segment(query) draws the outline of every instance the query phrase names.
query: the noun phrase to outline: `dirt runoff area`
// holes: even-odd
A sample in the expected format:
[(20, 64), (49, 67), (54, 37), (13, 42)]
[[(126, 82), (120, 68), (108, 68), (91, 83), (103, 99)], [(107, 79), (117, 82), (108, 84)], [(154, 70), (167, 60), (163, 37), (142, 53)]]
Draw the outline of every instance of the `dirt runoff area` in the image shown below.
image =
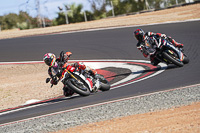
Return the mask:
[[(179, 133), (186, 132), (190, 132), (194, 133), (200, 132), (200, 103), (196, 103), (191, 105), (178, 108), (175, 108), (158, 112), (129, 116), (102, 122), (94, 123), (82, 126), (69, 129), (68, 132), (112, 132), (119, 133), (124, 132), (128, 133), (137, 132), (175, 132)], [(48, 77), (47, 70), (49, 68), (42, 63), (40, 64), (6, 65), (0, 65), (0, 110), (14, 107), (25, 104), (26, 101), (33, 99), (42, 100), (55, 97), (62, 95), (62, 85), (61, 83), (54, 87), (50, 88), (50, 84), (46, 84), (45, 81), (46, 77)], [(19, 31), (18, 30), (12, 31), (4, 31), (0, 32), (0, 39), (19, 37), (26, 36), (42, 34), (46, 34), (60, 32), (82, 30), (87, 29), (91, 29), (103, 27), (108, 27), (123, 26), (145, 24), (156, 23), (170, 21), (178, 21), (192, 19), (200, 19), (200, 4), (195, 4), (188, 6), (180, 7), (158, 11), (140, 14), (106, 19), (81, 23), (65, 25), (53, 27)], [(65, 131), (59, 131), (62, 132), (67, 132)]]
[(57, 85), (50, 88), (50, 84), (46, 84), (46, 78), (49, 77), (47, 72), (48, 68), (44, 63), (40, 63), (42, 64), (33, 64), (13, 65), (0, 65), (0, 76), (1, 74), (0, 81), (0, 98), (1, 96), (0, 103), (0, 110), (8, 108), (16, 107), (17, 106), (24, 105), (27, 101), (32, 100), (42, 100), (60, 96), (64, 93), (62, 93), (62, 88), (63, 86), (61, 82)]
[(161, 111), (148, 113), (144, 114), (140, 114), (129, 116), (118, 118), (117, 118), (110, 120), (93, 123), (88, 124), (79, 126), (56, 132), (57, 133), (199, 133), (200, 131), (200, 103), (194, 103), (194, 104), (177, 108), (173, 108), (168, 110)]

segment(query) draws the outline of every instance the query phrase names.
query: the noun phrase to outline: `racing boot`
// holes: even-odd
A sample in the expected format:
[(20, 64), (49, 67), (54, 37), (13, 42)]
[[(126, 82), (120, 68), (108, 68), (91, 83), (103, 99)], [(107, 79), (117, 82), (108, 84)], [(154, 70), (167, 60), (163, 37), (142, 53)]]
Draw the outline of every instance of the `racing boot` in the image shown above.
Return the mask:
[(66, 87), (63, 87), (63, 94), (65, 97), (69, 97), (73, 95), (74, 93), (75, 92), (70, 89)]
[(97, 73), (97, 71), (89, 67), (89, 71), (88, 71), (90, 75), (94, 77)]
[(157, 66), (160, 62), (156, 57), (155, 55), (151, 55), (150, 58), (151, 63), (153, 66)]
[(172, 43), (175, 47), (182, 48), (183, 48), (183, 44), (177, 42), (173, 39), (172, 38)]

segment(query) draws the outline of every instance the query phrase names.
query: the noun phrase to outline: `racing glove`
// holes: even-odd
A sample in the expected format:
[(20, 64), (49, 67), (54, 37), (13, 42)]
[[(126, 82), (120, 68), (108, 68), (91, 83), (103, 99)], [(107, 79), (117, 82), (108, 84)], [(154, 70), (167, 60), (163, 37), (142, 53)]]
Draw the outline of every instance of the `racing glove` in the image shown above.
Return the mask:
[(58, 81), (56, 76), (53, 76), (51, 82), (51, 84), (56, 85), (57, 85)]

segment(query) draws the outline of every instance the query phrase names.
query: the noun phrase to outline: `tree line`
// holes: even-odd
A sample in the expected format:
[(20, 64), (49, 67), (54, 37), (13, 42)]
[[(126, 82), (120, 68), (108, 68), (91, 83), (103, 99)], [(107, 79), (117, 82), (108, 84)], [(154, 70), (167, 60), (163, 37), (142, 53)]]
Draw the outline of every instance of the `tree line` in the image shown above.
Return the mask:
[(22, 30), (25, 29), (29, 29), (41, 27), (45, 25), (46, 26), (54, 26), (59, 25), (66, 24), (66, 22), (70, 23), (74, 23), (88, 21), (96, 20), (108, 17), (120, 15), (135, 12), (142, 11), (140, 10), (158, 9), (177, 4), (184, 3), (185, 3), (185, 0), (88, 0), (88, 1), (91, 5), (91, 11), (84, 11), (83, 13), (83, 5), (81, 4), (75, 4), (75, 3), (68, 5), (64, 5), (65, 9), (61, 10), (57, 13), (58, 17), (52, 20), (50, 20), (47, 18), (43, 18), (43, 20), (37, 20), (40, 18), (35, 17), (31, 17), (27, 12), (21, 11), (20, 10), (19, 14), (12, 13), (2, 16), (0, 16), (0, 20), (1, 30), (13, 29), (18, 28)]

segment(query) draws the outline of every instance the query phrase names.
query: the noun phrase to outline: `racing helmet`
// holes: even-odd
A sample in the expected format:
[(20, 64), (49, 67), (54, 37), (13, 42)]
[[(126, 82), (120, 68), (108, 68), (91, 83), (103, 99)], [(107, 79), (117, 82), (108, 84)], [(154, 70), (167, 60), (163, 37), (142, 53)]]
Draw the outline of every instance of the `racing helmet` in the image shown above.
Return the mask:
[(134, 33), (135, 38), (140, 42), (143, 42), (144, 40), (144, 35), (145, 35), (144, 31), (140, 28), (139, 28), (135, 30)]
[(47, 66), (48, 65), (50, 67), (54, 66), (55, 65), (56, 57), (54, 54), (50, 53), (46, 53), (43, 58), (43, 60)]

